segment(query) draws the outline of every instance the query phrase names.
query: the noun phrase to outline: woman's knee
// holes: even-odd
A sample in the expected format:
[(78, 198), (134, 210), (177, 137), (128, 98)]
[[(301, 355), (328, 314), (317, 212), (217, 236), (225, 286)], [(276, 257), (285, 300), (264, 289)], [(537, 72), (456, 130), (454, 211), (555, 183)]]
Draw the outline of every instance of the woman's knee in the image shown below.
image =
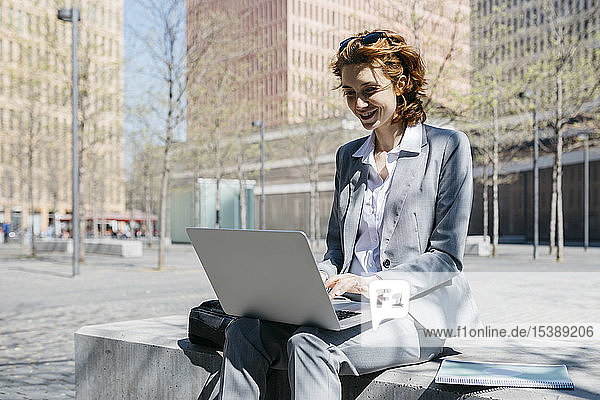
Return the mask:
[(303, 330), (294, 333), (287, 341), (287, 351), (289, 355), (301, 353), (308, 354), (317, 354), (327, 352), (328, 345), (311, 331)]
[(242, 317), (234, 320), (226, 327), (225, 332), (225, 337), (227, 341), (231, 341), (235, 338), (241, 338), (239, 337), (247, 338), (251, 333), (256, 331), (258, 320), (252, 318), (248, 318)]

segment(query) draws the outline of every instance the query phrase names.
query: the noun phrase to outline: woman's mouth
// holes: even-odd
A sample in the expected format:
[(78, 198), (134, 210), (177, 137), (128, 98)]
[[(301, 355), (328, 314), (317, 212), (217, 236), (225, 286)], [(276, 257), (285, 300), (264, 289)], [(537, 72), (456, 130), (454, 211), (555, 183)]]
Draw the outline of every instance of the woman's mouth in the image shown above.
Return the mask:
[(361, 121), (365, 122), (373, 118), (375, 115), (377, 111), (376, 109), (368, 112), (359, 112), (358, 115), (361, 120)]

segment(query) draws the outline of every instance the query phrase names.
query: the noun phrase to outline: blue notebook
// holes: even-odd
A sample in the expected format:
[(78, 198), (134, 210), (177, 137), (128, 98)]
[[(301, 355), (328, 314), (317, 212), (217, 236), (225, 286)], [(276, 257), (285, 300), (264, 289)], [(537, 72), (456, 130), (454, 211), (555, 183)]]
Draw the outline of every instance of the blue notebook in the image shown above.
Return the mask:
[(574, 389), (573, 381), (568, 376), (566, 365), (549, 365), (531, 364), (475, 362), (444, 359), (438, 369), (434, 383), (491, 386), (522, 387), (533, 388)]

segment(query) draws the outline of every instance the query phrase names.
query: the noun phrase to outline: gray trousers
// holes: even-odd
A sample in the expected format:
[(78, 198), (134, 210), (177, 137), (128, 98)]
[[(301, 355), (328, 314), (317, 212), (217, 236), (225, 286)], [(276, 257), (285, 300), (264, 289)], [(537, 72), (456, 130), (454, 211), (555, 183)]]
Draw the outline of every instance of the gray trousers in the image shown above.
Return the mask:
[(221, 369), (219, 399), (263, 399), (266, 392), (267, 375), (269, 368), (287, 370), (293, 399), (341, 399), (341, 383), (338, 375), (360, 375), (392, 367), (417, 363), (431, 360), (442, 352), (444, 339), (425, 337), (422, 327), (410, 317), (399, 319), (393, 319), (382, 323), (377, 331), (372, 331), (370, 323), (340, 331), (334, 331), (310, 327), (289, 325), (248, 318), (240, 318), (231, 323), (227, 329)]

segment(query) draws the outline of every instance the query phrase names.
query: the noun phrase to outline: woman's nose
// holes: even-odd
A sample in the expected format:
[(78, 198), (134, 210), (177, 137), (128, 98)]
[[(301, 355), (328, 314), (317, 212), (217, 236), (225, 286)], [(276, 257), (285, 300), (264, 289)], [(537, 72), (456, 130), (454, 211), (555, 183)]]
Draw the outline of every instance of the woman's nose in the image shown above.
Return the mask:
[(356, 107), (359, 109), (364, 108), (368, 106), (368, 103), (360, 96), (358, 96), (356, 104)]

